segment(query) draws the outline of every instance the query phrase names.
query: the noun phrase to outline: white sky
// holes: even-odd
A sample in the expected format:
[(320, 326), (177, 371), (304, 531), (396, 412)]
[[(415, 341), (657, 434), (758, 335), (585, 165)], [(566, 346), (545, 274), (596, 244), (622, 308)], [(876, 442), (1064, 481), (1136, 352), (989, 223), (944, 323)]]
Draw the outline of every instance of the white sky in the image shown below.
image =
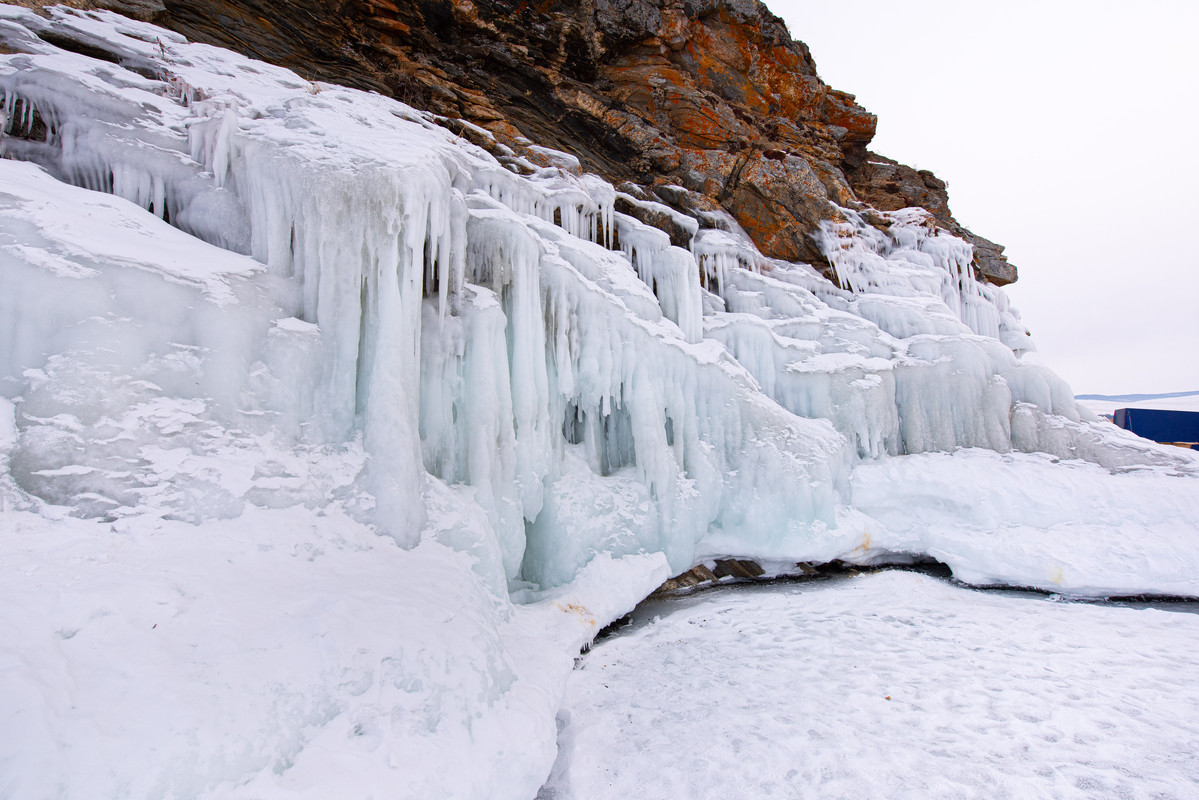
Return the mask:
[(880, 117), (873, 150), (916, 167), (930, 169), (947, 182), (955, 218), (977, 233), (1005, 245), (1021, 279), (1007, 290), (1040, 347), (1039, 358), (1068, 380), (1077, 393), (1171, 392), (1199, 388), (1199, 2), (1034, 0), (979, 3), (956, 0), (767, 0), (770, 9), (785, 19), (793, 37), (809, 44), (821, 77), (833, 87), (856, 94), (860, 103)]

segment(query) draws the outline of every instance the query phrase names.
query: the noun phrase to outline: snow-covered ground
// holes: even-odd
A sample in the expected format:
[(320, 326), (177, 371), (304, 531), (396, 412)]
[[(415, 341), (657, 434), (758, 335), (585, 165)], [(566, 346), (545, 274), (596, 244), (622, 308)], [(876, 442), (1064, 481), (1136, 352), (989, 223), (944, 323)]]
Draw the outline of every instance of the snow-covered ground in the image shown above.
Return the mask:
[(533, 146), (517, 152), (478, 129), (460, 137), (433, 117), (386, 98), (320, 83), (105, 12), (0, 8), (0, 631), (0, 796), (17, 800), (106, 797), (532, 797), (555, 761), (555, 714), (577, 649), (670, 575), (721, 554), (785, 562), (938, 558), (963, 580), (1033, 586), (1076, 594), (1199, 593), (1199, 455), (1150, 444), (1080, 412), (1060, 378), (1021, 359), (1031, 342), (1001, 289), (974, 280), (969, 245), (936, 229), (918, 208), (866, 218), (850, 208), (821, 232), (844, 289), (807, 266), (765, 260), (726, 214), (685, 217), (691, 249), (614, 210), (615, 189), (564, 155)]
[(596, 620), (620, 616), (632, 604), (605, 606), (601, 598), (634, 598), (649, 592), (668, 574), (661, 558), (594, 563), (603, 591), (581, 576), (577, 589), (517, 608), (479, 584), (471, 557), (436, 542), (432, 530), (420, 546), (407, 551), (331, 507), (316, 515), (300, 507), (281, 510), (251, 509), (236, 519), (205, 524), (141, 519), (118, 525), (9, 510), (0, 516), (0, 631), (0, 796), (14, 800), (58, 798), (333, 798), (532, 797), (554, 759), (554, 715), (573, 653), (596, 632)]
[(561, 748), (552, 778), (539, 795), (542, 800), (733, 798), (1191, 798), (1199, 794), (1199, 621), (1192, 604), (1173, 611), (1088, 605), (961, 588), (924, 575), (895, 571), (805, 584), (723, 589), (645, 604), (634, 626), (594, 646), (572, 674), (559, 720)]

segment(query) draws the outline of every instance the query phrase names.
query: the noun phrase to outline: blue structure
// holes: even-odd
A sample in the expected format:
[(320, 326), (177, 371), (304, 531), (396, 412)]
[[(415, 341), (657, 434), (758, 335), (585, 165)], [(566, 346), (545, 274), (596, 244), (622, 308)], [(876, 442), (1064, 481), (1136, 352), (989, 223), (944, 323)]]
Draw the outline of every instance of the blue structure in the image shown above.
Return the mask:
[(1187, 442), (1199, 442), (1199, 412), (1134, 408), (1123, 408), (1115, 410), (1113, 420), (1116, 425), (1145, 438), (1164, 443)]

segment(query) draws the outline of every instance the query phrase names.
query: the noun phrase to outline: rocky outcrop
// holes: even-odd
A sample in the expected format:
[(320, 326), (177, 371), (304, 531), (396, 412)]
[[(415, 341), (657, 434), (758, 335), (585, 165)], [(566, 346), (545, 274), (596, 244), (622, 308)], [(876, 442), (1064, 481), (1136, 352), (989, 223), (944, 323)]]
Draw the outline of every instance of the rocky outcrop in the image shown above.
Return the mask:
[(927, 170), (917, 170), (871, 152), (865, 159), (850, 168), (846, 174), (859, 200), (879, 210), (891, 211), (906, 207), (919, 206), (930, 212), (942, 228), (971, 242), (974, 247), (974, 266), (978, 276), (997, 285), (1009, 284), (1017, 279), (1017, 268), (1008, 262), (1003, 253), (1003, 247), (964, 228), (955, 220), (949, 210), (946, 183)]
[(447, 118), (466, 120), (491, 132), (502, 146), (520, 151), (529, 141), (573, 153), (587, 171), (639, 188), (641, 197), (696, 217), (701, 227), (719, 224), (709, 212), (723, 208), (748, 232), (764, 255), (829, 268), (812, 235), (822, 221), (839, 219), (838, 208), (867, 204), (884, 211), (918, 204), (930, 210), (939, 225), (974, 242), (978, 275), (999, 285), (1016, 279), (1015, 268), (1003, 258), (1002, 248), (963, 229), (950, 215), (943, 181), (867, 152), (877, 121), (847, 93), (830, 88), (820, 79), (806, 45), (792, 39), (782, 21), (757, 0), (294, 0), (100, 0), (99, 4), (168, 26), (187, 36), (290, 67), (306, 77), (383, 92)]

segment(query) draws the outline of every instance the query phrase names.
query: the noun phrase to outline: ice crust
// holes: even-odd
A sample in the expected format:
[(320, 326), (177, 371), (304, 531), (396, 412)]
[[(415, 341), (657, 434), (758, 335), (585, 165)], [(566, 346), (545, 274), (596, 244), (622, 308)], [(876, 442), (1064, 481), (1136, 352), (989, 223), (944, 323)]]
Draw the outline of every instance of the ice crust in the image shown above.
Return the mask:
[[(33, 571), (57, 550), (86, 567), (74, 603), (123, 603), (136, 591), (178, 592), (189, 613), (216, 616), (272, 600), (274, 589), (234, 590), (208, 604), (203, 568), (171, 584), (171, 559), (228, 559), (236, 581), (281, 568), (283, 604), (304, 597), (305, 574), (293, 570), (298, 549), (336, 553), (332, 566), (356, 577), (371, 558), (366, 599), (338, 600), (337, 581), (318, 582), (312, 630), (334, 630), (385, 596), (382, 614), (411, 615), (416, 645), (399, 632), (355, 630), (331, 640), (328, 673), (277, 674), (246, 656), (228, 674), (263, 672), (238, 691), (311, 682), (310, 697), (252, 708), (229, 725), (249, 738), (281, 707), (290, 715), (276, 736), (235, 755), (221, 750), (216, 715), (178, 723), (214, 733), (196, 763), (107, 764), (105, 796), (311, 794), (336, 784), (374, 790), (407, 769), (423, 775), (420, 796), (438, 795), (438, 746), (482, 767), (446, 776), (449, 796), (531, 797), (553, 761), (553, 711), (573, 650), (667, 577), (713, 554), (803, 560), (935, 554), (971, 580), (1042, 584), (1059, 521), (1034, 515), (1007, 533), (1034, 542), (1016, 559), (985, 545), (989, 517), (975, 519), (978, 536), (951, 534), (953, 513), (932, 534), (906, 526), (887, 504), (924, 481), (916, 464), (960, 463), (959, 448), (983, 448), (997, 459), (1030, 452), (1039, 470), (1049, 458), (1084, 460), (1086, 480), (1118, 490), (1134, 475), (1194, 498), (1195, 457), (1142, 442), (1078, 412), (1068, 386), (1046, 368), (1021, 361), (1030, 340), (1002, 291), (974, 279), (970, 245), (935, 228), (919, 208), (867, 217), (849, 208), (822, 232), (837, 284), (804, 265), (767, 260), (729, 217), (711, 214), (693, 227), (690, 249), (613, 208), (617, 192), (567, 154), (531, 146), (522, 176), (417, 111), (390, 99), (320, 83), (108, 13), (52, 9), (48, 20), (22, 8), (0, 6), (0, 198), (0, 510), (6, 520), (5, 563)], [(0, 759), (16, 775), (15, 798), (53, 795), (47, 774), (65, 773), (63, 796), (79, 796), (94, 758), (68, 710), (9, 705), (45, 726), (40, 738), (4, 739)], [(1087, 591), (1199, 591), (1152, 568), (1116, 579), (1095, 558), (1064, 586)], [(22, 626), (18, 642), (62, 621), (48, 584), (6, 581), (12, 608), (50, 604)], [(373, 636), (362, 684), (382, 693), (367, 706), (340, 676), (355, 636)], [(130, 557), (159, 565), (118, 592), (99, 566)], [(116, 705), (135, 692), (140, 673), (130, 668), (94, 690)], [(133, 635), (77, 656), (84, 670), (117, 653), (151, 646)], [(107, 61), (66, 51), (38, 37), (48, 31), (111, 54)], [(1078, 541), (1102, 554), (1113, 529), (1106, 511)], [(1194, 547), (1185, 528), (1162, 522), (1160, 549)], [(362, 729), (374, 745), (350, 758), (336, 739)], [(147, 718), (114, 739), (135, 748), (158, 724)], [(1005, 469), (968, 455), (982, 484)], [(185, 631), (172, 640), (176, 655), (205, 642)], [(388, 588), (423, 570), (447, 578)], [(446, 592), (475, 622), (456, 624)], [(523, 744), (509, 746), (505, 725), (523, 726)], [(958, 493), (950, 467), (937, 496)], [(79, 740), (54, 757), (55, 735)], [(29, 672), (16, 686), (51, 687)]]
[(1199, 758), (1196, 742), (1199, 689), (1192, 680), (1193, 650), (1199, 642), (1199, 616), (1180, 611), (1056, 602), (1049, 598), (974, 591), (918, 574), (892, 571), (880, 574), (770, 587), (728, 587), (691, 598), (649, 602), (634, 616), (634, 624), (598, 644), (571, 675), (560, 718), (561, 755), (543, 794), (566, 800), (597, 800), (615, 797), (826, 798), (1034, 797), (1089, 800), (1125, 797), (1186, 797), (1193, 793)]

